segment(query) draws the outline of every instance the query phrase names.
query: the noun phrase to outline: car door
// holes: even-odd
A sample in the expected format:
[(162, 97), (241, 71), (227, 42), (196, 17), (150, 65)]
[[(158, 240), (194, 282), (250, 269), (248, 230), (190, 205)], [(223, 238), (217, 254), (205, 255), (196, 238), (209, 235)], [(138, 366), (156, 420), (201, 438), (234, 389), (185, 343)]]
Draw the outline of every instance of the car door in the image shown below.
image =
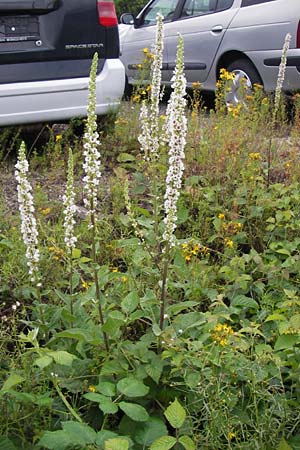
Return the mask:
[[(142, 63), (145, 58), (145, 54), (142, 50), (147, 49), (150, 53), (155, 42), (156, 26), (156, 17), (157, 13), (161, 13), (164, 18), (164, 34), (168, 33), (168, 29), (172, 26), (172, 19), (179, 3), (179, 0), (154, 0), (146, 6), (144, 10), (138, 15), (134, 25), (122, 25), (120, 28), (121, 52), (121, 59), (125, 67), (129, 83), (134, 83), (138, 78), (142, 76), (143, 71), (139, 70)], [(166, 45), (163, 54), (163, 62), (162, 79), (164, 82), (168, 81), (167, 59), (168, 60)]]
[(207, 78), (219, 46), (230, 23), (237, 12), (239, 8), (234, 7), (234, 0), (183, 0), (182, 7), (177, 20), (173, 23), (173, 27), (168, 30), (166, 36), (166, 43), (168, 59), (168, 66), (172, 70), (175, 61), (178, 37), (178, 33), (182, 34), (184, 41), (185, 71), (188, 82), (204, 82)]

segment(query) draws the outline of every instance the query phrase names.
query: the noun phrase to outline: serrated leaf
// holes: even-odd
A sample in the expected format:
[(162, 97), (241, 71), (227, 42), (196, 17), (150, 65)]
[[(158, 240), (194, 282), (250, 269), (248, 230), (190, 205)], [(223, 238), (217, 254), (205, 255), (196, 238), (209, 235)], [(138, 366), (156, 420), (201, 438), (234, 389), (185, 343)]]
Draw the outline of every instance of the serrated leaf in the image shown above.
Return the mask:
[(135, 421), (142, 422), (144, 422), (148, 420), (149, 416), (146, 410), (143, 406), (136, 404), (122, 401), (119, 404), (120, 409), (130, 418)]
[(186, 414), (185, 410), (176, 398), (168, 407), (164, 413), (165, 416), (170, 424), (173, 428), (180, 428), (183, 424), (186, 418)]
[(129, 448), (129, 441), (123, 438), (114, 438), (106, 440), (104, 446), (104, 450), (128, 450)]
[(136, 309), (139, 304), (140, 297), (136, 291), (132, 291), (125, 297), (121, 303), (121, 306), (122, 310), (128, 314), (132, 312)]
[(60, 351), (50, 351), (48, 352), (49, 356), (53, 358), (57, 364), (68, 366), (71, 366), (74, 360), (78, 358), (74, 355), (62, 350), (63, 351), (58, 350)]
[(282, 438), (280, 442), (277, 450), (293, 450), (291, 446), (288, 444), (284, 438)]
[(87, 446), (85, 445), (90, 444), (94, 443), (96, 438), (97, 434), (94, 429), (89, 426), (86, 424), (73, 421), (69, 421), (65, 422), (62, 422), (62, 426), (64, 431), (72, 438), (72, 442), (75, 444)]
[(143, 382), (139, 380), (132, 377), (128, 377), (120, 380), (117, 384), (117, 389), (123, 394), (128, 397), (141, 397), (147, 395), (149, 391), (149, 387), (143, 384)]
[(239, 295), (235, 297), (234, 297), (232, 301), (231, 302), (231, 306), (239, 306), (247, 308), (256, 309), (260, 308), (259, 307), (258, 303), (254, 300), (251, 298), (244, 295)]
[(171, 436), (162, 436), (154, 441), (151, 445), (150, 448), (150, 450), (168, 450), (172, 448), (176, 443), (176, 438)]
[(160, 437), (166, 435), (168, 431), (166, 426), (164, 422), (158, 417), (149, 417), (148, 422), (140, 423), (134, 436), (134, 440), (144, 448), (148, 447), (154, 441)]
[(17, 448), (10, 439), (4, 436), (0, 436), (0, 449), (3, 450), (18, 450)]
[(50, 357), (45, 355), (45, 356), (40, 357), (38, 358), (34, 361), (34, 365), (35, 365), (42, 369), (46, 367), (52, 363), (53, 361), (54, 360)]
[(18, 384), (22, 383), (25, 379), (25, 378), (17, 374), (11, 373), (8, 378), (4, 383), (1, 389), (1, 392), (8, 392), (10, 389)]
[(179, 438), (179, 441), (186, 450), (196, 450), (196, 448), (195, 444), (191, 438), (188, 436), (184, 435)]
[(52, 431), (46, 431), (38, 443), (38, 446), (41, 447), (46, 448), (50, 450), (65, 450), (70, 447), (73, 443), (70, 437), (66, 431), (62, 430)]

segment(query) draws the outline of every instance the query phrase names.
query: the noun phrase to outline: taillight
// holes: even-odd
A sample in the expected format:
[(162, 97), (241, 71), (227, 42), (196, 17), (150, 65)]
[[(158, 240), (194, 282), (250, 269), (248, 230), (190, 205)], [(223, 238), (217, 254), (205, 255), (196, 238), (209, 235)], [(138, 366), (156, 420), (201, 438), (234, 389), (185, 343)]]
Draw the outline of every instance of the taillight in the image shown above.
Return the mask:
[(296, 40), (296, 47), (299, 48), (300, 48), (300, 20), (298, 23), (297, 33)]
[(97, 1), (98, 17), (99, 24), (105, 27), (107, 27), (114, 26), (118, 24), (118, 21), (113, 1)]

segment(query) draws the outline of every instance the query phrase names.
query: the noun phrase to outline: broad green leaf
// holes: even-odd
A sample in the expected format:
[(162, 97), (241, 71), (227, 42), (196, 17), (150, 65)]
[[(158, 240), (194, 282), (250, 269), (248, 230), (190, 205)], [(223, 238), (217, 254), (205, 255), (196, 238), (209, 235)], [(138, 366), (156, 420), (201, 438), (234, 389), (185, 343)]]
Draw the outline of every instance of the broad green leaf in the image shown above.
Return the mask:
[(186, 450), (196, 450), (196, 448), (195, 444), (191, 438), (188, 436), (184, 435), (179, 438), (179, 441)]
[(102, 449), (104, 445), (104, 442), (108, 440), (113, 438), (118, 437), (118, 434), (114, 432), (112, 432), (108, 430), (100, 430), (97, 434), (96, 441), (95, 439), (95, 444), (101, 448)]
[(149, 418), (149, 416), (146, 410), (143, 406), (136, 404), (122, 401), (119, 404), (120, 409), (129, 417), (134, 421), (143, 422), (147, 421)]
[(63, 337), (67, 338), (76, 339), (79, 341), (88, 342), (92, 342), (93, 338), (91, 334), (88, 330), (79, 328), (73, 328), (71, 329), (65, 330), (56, 334), (55, 338), (59, 337)]
[(290, 446), (283, 437), (280, 442), (277, 450), (294, 450)]
[(269, 315), (265, 320), (265, 322), (274, 321), (279, 321), (286, 320), (286, 317), (284, 315), (276, 313)]
[(104, 381), (100, 381), (96, 388), (97, 388), (97, 391), (106, 396), (111, 397), (115, 395), (116, 393), (116, 388), (115, 384), (110, 382)]
[(162, 436), (153, 442), (150, 447), (150, 450), (168, 450), (172, 448), (176, 443), (176, 438), (171, 436)]
[(88, 400), (96, 402), (99, 404), (99, 408), (102, 410), (104, 414), (115, 414), (118, 410), (118, 406), (109, 398), (101, 394), (95, 393), (88, 393), (84, 395), (84, 398), (88, 399)]
[(168, 432), (167, 428), (164, 422), (160, 418), (156, 417), (150, 417), (146, 422), (139, 424), (136, 432), (134, 436), (134, 440), (145, 448), (149, 446), (154, 441), (160, 437), (166, 435)]
[(65, 450), (70, 447), (73, 443), (71, 439), (71, 438), (66, 431), (62, 430), (57, 430), (59, 431), (52, 431), (54, 432), (46, 431), (38, 443), (38, 447), (46, 448), (50, 450)]
[(25, 378), (17, 374), (11, 373), (8, 378), (4, 383), (1, 389), (1, 392), (7, 392), (13, 387), (21, 383), (25, 380)]
[(72, 438), (72, 442), (77, 443), (75, 444), (86, 446), (87, 444), (91, 444), (94, 443), (96, 438), (97, 434), (94, 429), (90, 427), (86, 424), (73, 421), (69, 421), (65, 422), (62, 422), (62, 426), (64, 431)]
[(81, 254), (81, 250), (77, 248), (74, 248), (72, 251), (72, 258), (74, 259), (76, 259), (80, 258)]
[(136, 160), (136, 157), (134, 155), (124, 152), (122, 153), (120, 153), (117, 158), (118, 162), (122, 163), (123, 162), (132, 162)]
[(34, 361), (34, 365), (35, 365), (42, 369), (46, 367), (52, 363), (53, 361), (54, 360), (50, 357), (46, 355), (38, 358)]
[(292, 349), (295, 344), (299, 342), (300, 342), (300, 336), (294, 335), (283, 335), (279, 336), (275, 344), (274, 348), (275, 350), (279, 350)]
[(120, 380), (117, 384), (117, 389), (123, 394), (128, 397), (141, 397), (147, 395), (149, 391), (149, 387), (143, 384), (143, 382), (139, 380), (132, 377), (128, 377)]
[(136, 291), (132, 291), (125, 297), (121, 303), (121, 307), (124, 312), (128, 314), (132, 312), (136, 309), (139, 304), (140, 297)]
[(4, 436), (0, 436), (0, 449), (3, 450), (18, 450), (17, 448), (10, 439)]
[(128, 450), (129, 448), (129, 441), (123, 438), (114, 438), (106, 440), (104, 446), (104, 450)]
[(170, 424), (173, 428), (180, 428), (183, 424), (186, 418), (186, 414), (185, 410), (176, 398), (173, 403), (170, 404), (164, 413), (165, 416)]
[(151, 359), (149, 364), (145, 366), (145, 369), (149, 377), (153, 379), (156, 383), (158, 383), (162, 373), (164, 365), (164, 363), (161, 358), (157, 355), (154, 355)]
[(58, 350), (60, 351), (50, 351), (49, 350), (48, 355), (54, 359), (57, 364), (68, 366), (71, 366), (74, 360), (78, 358), (74, 355), (62, 350), (63, 351)]
[(259, 307), (258, 303), (254, 300), (251, 298), (244, 295), (239, 295), (235, 297), (234, 297), (232, 301), (231, 302), (231, 306), (237, 306), (254, 309), (258, 309)]

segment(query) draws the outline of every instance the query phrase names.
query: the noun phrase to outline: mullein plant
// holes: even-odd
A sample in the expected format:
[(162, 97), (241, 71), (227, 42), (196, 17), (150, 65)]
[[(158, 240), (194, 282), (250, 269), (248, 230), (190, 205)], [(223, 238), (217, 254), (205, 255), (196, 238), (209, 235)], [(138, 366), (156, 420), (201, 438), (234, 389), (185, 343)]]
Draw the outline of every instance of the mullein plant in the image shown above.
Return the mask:
[(26, 247), (26, 256), (30, 281), (40, 288), (39, 271), (39, 265), (40, 255), (38, 247), (38, 233), (31, 185), (28, 178), (29, 165), (26, 156), (26, 150), (25, 143), (22, 142), (19, 149), (17, 162), (15, 166), (15, 177), (17, 181), (17, 188), (19, 208), (21, 219), (21, 231), (23, 240)]
[(153, 58), (151, 68), (151, 80), (150, 103), (148, 104), (145, 99), (141, 104), (140, 115), (141, 132), (138, 137), (145, 160), (149, 162), (148, 169), (153, 209), (154, 225), (154, 231), (156, 238), (158, 238), (159, 224), (159, 206), (158, 183), (159, 172), (156, 165), (159, 159), (160, 153), (160, 147), (162, 143), (161, 134), (160, 119), (159, 104), (162, 96), (161, 83), (161, 76), (163, 53), (164, 44), (163, 17), (161, 14), (157, 14), (156, 19), (157, 23)]
[[(96, 111), (96, 81), (98, 62), (98, 55), (96, 52), (92, 62), (90, 74), (89, 94), (86, 126), (84, 136), (84, 160), (83, 167), (85, 174), (83, 179), (84, 201), (92, 234), (92, 253), (91, 257), (93, 264), (93, 269), (96, 297), (98, 308), (100, 324), (104, 326), (104, 319), (101, 294), (98, 276), (97, 266), (96, 243), (96, 212), (98, 200), (98, 192), (101, 176), (101, 155), (99, 149), (100, 145), (99, 134), (97, 130)], [(107, 334), (103, 331), (104, 342), (107, 353), (109, 350), (109, 342)]]
[(76, 207), (75, 203), (74, 180), (74, 169), (73, 154), (71, 149), (69, 149), (68, 165), (67, 180), (66, 192), (63, 198), (64, 209), (63, 213), (64, 215), (64, 219), (63, 226), (65, 231), (64, 235), (64, 239), (70, 270), (70, 311), (73, 316), (73, 251), (77, 242), (77, 238), (74, 233)]
[(186, 80), (184, 72), (184, 45), (182, 36), (179, 34), (176, 60), (176, 64), (172, 81), (172, 92), (168, 104), (166, 114), (167, 116), (164, 129), (169, 148), (168, 153), (168, 169), (166, 179), (166, 189), (164, 197), (164, 212), (165, 210), (163, 241), (164, 245), (163, 254), (162, 286), (161, 293), (160, 324), (162, 330), (164, 326), (167, 286), (167, 278), (169, 263), (171, 255), (171, 249), (175, 246), (176, 242), (175, 234), (177, 218), (177, 205), (181, 189), (184, 166), (187, 126), (187, 120), (185, 112), (186, 104)]
[(275, 131), (276, 123), (277, 116), (280, 108), (280, 104), (282, 95), (282, 90), (284, 81), (287, 62), (287, 53), (289, 49), (291, 38), (291, 34), (287, 32), (285, 39), (282, 51), (281, 61), (280, 63), (277, 81), (275, 93), (274, 104), (272, 115), (270, 131), (270, 135), (268, 149), (267, 160), (268, 158), (267, 165), (267, 187), (269, 187), (270, 183), (271, 159), (272, 143), (273, 135)]

